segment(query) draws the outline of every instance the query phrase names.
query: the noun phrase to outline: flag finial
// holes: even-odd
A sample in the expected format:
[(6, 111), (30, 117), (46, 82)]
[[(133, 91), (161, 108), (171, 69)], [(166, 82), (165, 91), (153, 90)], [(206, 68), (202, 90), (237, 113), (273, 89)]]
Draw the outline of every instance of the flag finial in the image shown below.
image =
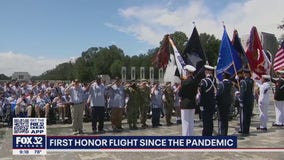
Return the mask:
[(225, 29), (225, 23), (226, 22), (222, 21), (222, 24)]

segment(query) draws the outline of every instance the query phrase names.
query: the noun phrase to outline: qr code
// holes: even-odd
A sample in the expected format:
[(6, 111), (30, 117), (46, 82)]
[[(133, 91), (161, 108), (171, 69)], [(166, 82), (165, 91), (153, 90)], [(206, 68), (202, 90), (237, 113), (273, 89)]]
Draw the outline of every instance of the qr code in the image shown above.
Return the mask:
[(15, 118), (13, 122), (13, 133), (16, 134), (28, 134), (29, 132), (29, 119), (23, 118)]

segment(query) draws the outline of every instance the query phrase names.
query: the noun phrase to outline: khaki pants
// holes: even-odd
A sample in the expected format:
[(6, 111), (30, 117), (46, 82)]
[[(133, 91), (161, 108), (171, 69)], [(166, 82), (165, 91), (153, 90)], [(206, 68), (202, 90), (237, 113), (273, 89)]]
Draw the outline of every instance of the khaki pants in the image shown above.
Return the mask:
[(20, 112), (22, 111), (23, 112), (27, 112), (27, 117), (31, 117), (32, 111), (32, 106), (30, 105), (26, 107), (21, 107), (17, 105), (15, 108), (15, 115), (18, 116), (19, 116)]
[(116, 129), (121, 127), (121, 124), (123, 113), (124, 108), (111, 108), (111, 121), (113, 129)]
[(79, 131), (83, 129), (83, 115), (84, 105), (83, 103), (81, 104), (77, 104), (71, 105), (71, 110), (72, 122), (72, 126), (74, 131)]

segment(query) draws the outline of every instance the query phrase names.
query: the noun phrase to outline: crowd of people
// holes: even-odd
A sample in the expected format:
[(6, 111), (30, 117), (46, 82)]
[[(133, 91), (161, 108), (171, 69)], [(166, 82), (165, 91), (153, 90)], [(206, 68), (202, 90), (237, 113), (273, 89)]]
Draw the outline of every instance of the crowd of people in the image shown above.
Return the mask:
[[(213, 136), (213, 115), (217, 110), (219, 114), (218, 119), (220, 123), (218, 130), (219, 135), (227, 136), (230, 110), (232, 103), (236, 99), (240, 107), (240, 120), (239, 133), (244, 134), (249, 134), (254, 100), (258, 97), (257, 101), (259, 108), (260, 125), (256, 130), (267, 131), (268, 113), (268, 109), (271, 99), (268, 92), (271, 88), (270, 81), (275, 83), (274, 99), (275, 101), (275, 113), (276, 117), (273, 126), (284, 126), (284, 70), (278, 71), (279, 79), (272, 79), (267, 75), (262, 76), (261, 83), (256, 85), (248, 69), (239, 70), (237, 75), (233, 77), (227, 72), (223, 72), (223, 80), (218, 83), (214, 76), (214, 67), (208, 65), (204, 65), (205, 73), (204, 77), (200, 82), (194, 77), (195, 67), (189, 65), (184, 66), (185, 73), (185, 78), (179, 83), (175, 83), (167, 82), (162, 85), (157, 82), (151, 83), (146, 80), (122, 82), (118, 77), (110, 84), (106, 84), (100, 76), (90, 83), (81, 83), (76, 79), (70, 83), (45, 81), (41, 82), (27, 81), (29, 82), (10, 81), (1, 83), (0, 88), (0, 117), (2, 121), (6, 121), (11, 126), (13, 117), (46, 117), (48, 124), (58, 121), (63, 123), (71, 121), (74, 135), (83, 133), (83, 119), (90, 119), (92, 124), (92, 130), (94, 134), (98, 133), (102, 134), (105, 133), (104, 123), (109, 115), (113, 132), (119, 132), (123, 131), (122, 121), (124, 116), (126, 116), (129, 129), (134, 130), (141, 128), (146, 129), (150, 123), (146, 120), (151, 112), (151, 126), (155, 128), (161, 126), (160, 119), (165, 116), (166, 127), (174, 124), (182, 124), (182, 136), (194, 136), (194, 117), (198, 109), (203, 124), (202, 136)], [(173, 111), (175, 114), (176, 119), (173, 123)], [(255, 86), (260, 89), (255, 92)]]

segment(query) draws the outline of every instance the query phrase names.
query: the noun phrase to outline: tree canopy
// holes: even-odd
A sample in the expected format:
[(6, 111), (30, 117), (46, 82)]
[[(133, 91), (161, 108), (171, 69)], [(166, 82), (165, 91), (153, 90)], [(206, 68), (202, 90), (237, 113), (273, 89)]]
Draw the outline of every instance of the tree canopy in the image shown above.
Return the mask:
[[(127, 79), (130, 79), (130, 67), (136, 67), (136, 77), (138, 77), (140, 67), (145, 67), (145, 78), (149, 79), (149, 67), (152, 67), (152, 60), (159, 48), (155, 48), (149, 49), (147, 53), (131, 56), (125, 55), (122, 49), (115, 45), (112, 45), (108, 47), (91, 47), (87, 50), (82, 52), (80, 57), (74, 62), (68, 62), (57, 65), (56, 68), (47, 71), (35, 78), (38, 79), (66, 80), (71, 80), (77, 78), (84, 82), (90, 81), (94, 79), (96, 75), (105, 74), (110, 75), (112, 79), (117, 76), (121, 77), (121, 67), (126, 65), (127, 71)], [(205, 33), (200, 33), (200, 39), (205, 51), (210, 64), (215, 65), (217, 61), (219, 48), (220, 44), (220, 40), (216, 39), (213, 35), (209, 35)], [(180, 53), (184, 50), (186, 42), (188, 38), (184, 32), (177, 31), (172, 34), (170, 34), (177, 48)], [(155, 69), (155, 76), (158, 76), (158, 69)], [(162, 43), (160, 41), (160, 46)]]

